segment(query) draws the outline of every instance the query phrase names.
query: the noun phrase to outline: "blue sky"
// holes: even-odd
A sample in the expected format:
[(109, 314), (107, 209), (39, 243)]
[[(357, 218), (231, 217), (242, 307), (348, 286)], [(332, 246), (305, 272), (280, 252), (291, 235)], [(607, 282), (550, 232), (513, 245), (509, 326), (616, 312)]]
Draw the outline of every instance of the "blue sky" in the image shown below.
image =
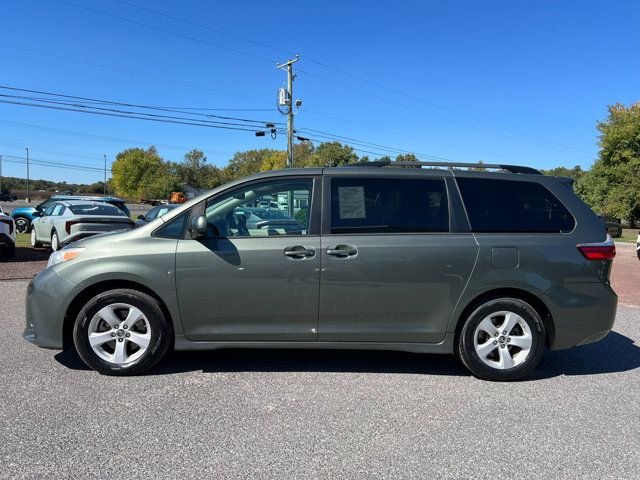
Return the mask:
[[(382, 146), (460, 161), (509, 162), (543, 168), (580, 165), (588, 169), (597, 154), (595, 122), (606, 117), (606, 105), (619, 102), (628, 104), (640, 100), (640, 38), (638, 2), (553, 1), (349, 2), (234, 2), (119, 0), (5, 0), (0, 38), (0, 85), (150, 105), (225, 109), (255, 109), (260, 111), (210, 112), (252, 119), (285, 121), (275, 109), (276, 90), (284, 84), (285, 74), (274, 65), (297, 52), (301, 57), (294, 95), (305, 102), (296, 118), (296, 128), (311, 128), (380, 145), (361, 148), (382, 154), (389, 153)], [(25, 165), (14, 163), (28, 145), (33, 159), (101, 167), (105, 153), (111, 161), (124, 147), (157, 145), (164, 158), (178, 161), (189, 148), (202, 148), (212, 164), (223, 166), (235, 151), (265, 147), (286, 149), (285, 136), (256, 138), (252, 133), (131, 120), (0, 104), (0, 154), (4, 154), (3, 176), (24, 176)], [(30, 177), (91, 183), (102, 178), (101, 173), (33, 165)], [(133, 4), (209, 27), (203, 28), (137, 8)], [(124, 20), (76, 7), (73, 3), (130, 20)], [(153, 29), (132, 22), (150, 24)]]

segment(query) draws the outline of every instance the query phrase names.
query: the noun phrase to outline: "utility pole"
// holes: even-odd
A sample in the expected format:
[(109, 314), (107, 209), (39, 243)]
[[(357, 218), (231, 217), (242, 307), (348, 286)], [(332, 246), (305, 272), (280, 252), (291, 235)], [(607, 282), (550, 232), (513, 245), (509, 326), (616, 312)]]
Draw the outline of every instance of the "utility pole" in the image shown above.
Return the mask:
[(0, 196), (2, 193), (2, 155), (0, 155)]
[(27, 183), (27, 193), (26, 200), (27, 204), (30, 200), (29, 183), (29, 148), (25, 146), (26, 154), (26, 163)]
[(108, 195), (107, 194), (107, 159), (106, 155), (107, 154), (103, 155), (104, 159), (104, 196)]
[[(287, 111), (285, 112), (280, 111), (288, 116), (287, 127), (287, 166), (292, 169), (294, 165), (293, 138), (294, 129), (293, 92), (293, 83), (295, 76), (293, 73), (293, 64), (299, 61), (300, 57), (297, 54), (294, 59), (289, 60), (283, 64), (277, 64), (276, 67), (287, 71), (287, 90), (281, 89), (279, 93), (278, 107), (283, 106), (287, 107)], [(297, 100), (294, 105), (298, 107), (303, 103), (299, 100)]]

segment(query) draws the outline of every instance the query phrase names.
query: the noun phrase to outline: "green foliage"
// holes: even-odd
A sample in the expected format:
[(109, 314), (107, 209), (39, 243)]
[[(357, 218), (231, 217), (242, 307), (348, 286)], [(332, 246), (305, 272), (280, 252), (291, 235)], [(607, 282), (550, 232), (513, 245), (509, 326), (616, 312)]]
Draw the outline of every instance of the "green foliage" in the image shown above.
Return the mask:
[(597, 212), (614, 218), (636, 220), (640, 217), (640, 102), (628, 107), (618, 104), (609, 107), (609, 114), (606, 120), (598, 123), (597, 127), (600, 132), (599, 141), (600, 150), (598, 159), (590, 171), (581, 175), (576, 185), (576, 192)]
[(580, 166), (576, 166), (570, 169), (565, 167), (558, 167), (548, 170), (541, 170), (541, 172), (547, 175), (562, 177), (570, 177), (577, 180), (585, 173)]
[(358, 161), (358, 156), (355, 152), (352, 147), (336, 141), (334, 142), (328, 142), (320, 144), (308, 158), (303, 166), (310, 167), (335, 167), (351, 163), (354, 163)]
[(145, 150), (141, 148), (131, 148), (119, 153), (116, 157), (116, 161), (112, 164), (112, 177), (116, 194), (131, 197), (149, 198), (145, 196), (150, 192), (149, 184), (156, 178), (166, 172), (163, 159), (159, 156), (154, 146)]

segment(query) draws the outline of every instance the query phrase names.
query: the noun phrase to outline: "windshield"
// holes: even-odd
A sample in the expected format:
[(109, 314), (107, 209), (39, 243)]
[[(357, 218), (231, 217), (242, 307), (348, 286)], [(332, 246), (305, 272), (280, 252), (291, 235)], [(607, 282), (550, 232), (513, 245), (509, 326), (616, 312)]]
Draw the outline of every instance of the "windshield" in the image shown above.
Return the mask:
[(68, 207), (74, 215), (88, 215), (119, 216), (126, 217), (126, 215), (118, 208), (108, 204), (85, 204), (81, 205), (74, 205)]

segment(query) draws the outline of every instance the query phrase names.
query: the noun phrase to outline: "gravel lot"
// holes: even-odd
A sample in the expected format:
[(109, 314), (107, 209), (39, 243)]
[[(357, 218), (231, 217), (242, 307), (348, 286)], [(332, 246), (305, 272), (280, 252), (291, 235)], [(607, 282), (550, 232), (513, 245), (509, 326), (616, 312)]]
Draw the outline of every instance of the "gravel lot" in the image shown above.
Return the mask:
[(546, 354), (535, 378), (520, 383), (500, 384), (475, 380), (451, 357), (385, 352), (312, 351), (231, 351), (175, 353), (150, 375), (134, 378), (106, 378), (86, 369), (72, 350), (64, 353), (36, 348), (21, 339), (26, 281), (0, 281), (3, 306), (0, 321), (5, 335), (0, 336), (0, 478), (450, 478), (640, 478), (640, 406), (637, 400), (640, 389), (640, 349), (635, 344), (640, 338), (640, 308), (620, 307), (615, 331), (598, 344)]

